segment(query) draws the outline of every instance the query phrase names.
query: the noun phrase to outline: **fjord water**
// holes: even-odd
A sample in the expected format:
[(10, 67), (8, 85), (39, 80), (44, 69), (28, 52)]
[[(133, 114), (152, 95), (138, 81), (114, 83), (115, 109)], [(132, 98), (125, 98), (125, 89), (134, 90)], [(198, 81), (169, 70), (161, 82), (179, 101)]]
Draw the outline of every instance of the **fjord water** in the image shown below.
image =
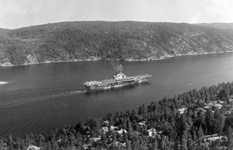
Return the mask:
[(195, 88), (199, 89), (203, 86), (209, 86), (223, 82), (229, 82), (233, 81), (233, 53), (228, 53), (224, 54), (220, 54), (193, 56), (189, 56), (179, 57), (157, 61), (143, 62), (120, 62), (123, 66), (123, 72), (127, 75), (136, 75), (148, 73), (154, 76), (149, 79), (150, 83), (126, 88), (83, 94), (85, 93), (73, 93), (73, 91), (83, 90), (81, 83), (91, 80), (99, 80), (111, 78), (114, 73), (114, 65), (118, 65), (119, 62), (96, 61), (97, 62), (81, 62), (59, 63), (45, 64), (24, 66), (8, 67), (0, 67), (0, 81), (5, 84), (0, 84), (0, 136), (6, 136), (10, 134), (16, 136), (22, 136), (26, 133), (38, 133), (74, 124), (81, 120), (85, 120), (89, 118), (101, 117), (111, 112), (123, 111), (137, 107), (144, 103), (148, 104), (153, 101), (157, 101), (166, 96), (170, 97)]

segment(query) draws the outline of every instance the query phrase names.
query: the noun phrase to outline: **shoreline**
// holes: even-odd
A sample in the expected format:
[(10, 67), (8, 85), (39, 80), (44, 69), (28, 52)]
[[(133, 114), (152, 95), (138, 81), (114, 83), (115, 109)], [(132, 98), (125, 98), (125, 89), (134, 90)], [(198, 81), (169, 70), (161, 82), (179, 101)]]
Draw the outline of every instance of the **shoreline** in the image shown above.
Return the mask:
[[(224, 52), (215, 52), (195, 53), (183, 54), (169, 55), (161, 56), (160, 58), (152, 57), (145, 58), (141, 59), (129, 58), (123, 60), (123, 61), (132, 62), (137, 62), (142, 61), (140, 62), (147, 61), (155, 61), (167, 59), (176, 57), (191, 56), (205, 55), (218, 54), (229, 53), (233, 53), (233, 51), (226, 51)], [(95, 61), (104, 60), (103, 58), (93, 57), (92, 55), (92, 58), (84, 59), (78, 59), (63, 61), (47, 61), (43, 62), (27, 63), (19, 65), (14, 65), (9, 62), (4, 63), (0, 64), (0, 67), (12, 67), (19, 66), (36, 65), (49, 63), (53, 63), (70, 62), (82, 62)], [(118, 61), (121, 59), (105, 59), (107, 62), (108, 61)]]

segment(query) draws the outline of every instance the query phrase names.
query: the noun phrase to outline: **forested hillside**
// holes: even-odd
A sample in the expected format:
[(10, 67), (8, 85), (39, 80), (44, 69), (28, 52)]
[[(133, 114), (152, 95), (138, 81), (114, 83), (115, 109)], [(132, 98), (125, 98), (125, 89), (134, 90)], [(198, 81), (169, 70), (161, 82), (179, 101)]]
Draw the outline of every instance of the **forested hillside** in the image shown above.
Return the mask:
[(201, 23), (203, 24), (199, 24), (199, 25), (211, 27), (218, 29), (227, 30), (233, 30), (233, 23), (208, 23), (210, 24), (206, 23)]
[[(27, 27), (13, 30), (8, 30), (0, 29), (0, 64), (5, 65), (18, 65), (40, 63), (46, 62), (88, 60), (103, 59), (141, 60), (154, 60), (183, 55), (189, 55), (213, 53), (233, 51), (233, 29), (229, 27), (225, 28), (220, 28), (219, 25), (201, 24), (167, 23), (130, 22), (132, 21), (120, 22), (66, 22)], [(226, 24), (221, 24), (222, 26), (226, 26)]]

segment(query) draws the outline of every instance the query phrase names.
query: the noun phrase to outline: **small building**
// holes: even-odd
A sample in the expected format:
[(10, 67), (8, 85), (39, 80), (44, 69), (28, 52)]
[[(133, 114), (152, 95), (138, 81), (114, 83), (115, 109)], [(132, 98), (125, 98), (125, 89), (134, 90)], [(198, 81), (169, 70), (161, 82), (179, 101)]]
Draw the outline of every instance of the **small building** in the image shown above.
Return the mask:
[(92, 139), (90, 140), (95, 142), (100, 140), (102, 138), (99, 137), (95, 137), (97, 138), (90, 138)]
[[(223, 107), (222, 104), (215, 102), (217, 101), (215, 101), (208, 103), (204, 108), (206, 109), (214, 107), (218, 109), (221, 109)], [(222, 103), (222, 101), (220, 102)]]
[(226, 111), (225, 110), (225, 114), (229, 115), (230, 114), (233, 112), (233, 108), (230, 109)]
[(105, 126), (109, 126), (109, 121), (107, 120), (105, 120), (104, 123)]
[(89, 126), (85, 126), (84, 124), (84, 130), (89, 131), (90, 131), (90, 127)]
[(225, 102), (221, 100), (217, 101), (221, 104), (223, 104)]
[(118, 127), (116, 126), (110, 126), (110, 130), (112, 130), (113, 131), (118, 129)]
[(115, 131), (119, 134), (120, 134), (124, 133), (122, 132), (127, 133), (127, 130), (123, 129), (119, 129), (121, 130)]
[(88, 144), (84, 144), (83, 147), (85, 150), (89, 149), (90, 146), (91, 148), (91, 144), (90, 143)]
[(187, 108), (181, 108), (177, 110), (181, 113), (179, 114), (183, 114), (186, 109)]
[(116, 145), (118, 145), (124, 147), (126, 146), (126, 143), (125, 142), (123, 143), (116, 141)]
[(150, 137), (154, 137), (157, 133), (156, 129), (154, 128), (149, 129), (147, 130), (149, 134), (148, 136)]
[(146, 125), (146, 121), (142, 121), (138, 123), (140, 126), (145, 126)]
[(102, 127), (102, 130), (104, 134), (109, 131), (108, 127)]
[(27, 149), (25, 150), (40, 150), (40, 148), (36, 146), (32, 145), (29, 145)]
[(223, 106), (220, 104), (216, 104), (214, 105), (217, 109), (221, 109)]
[(212, 142), (216, 141), (217, 140), (223, 141), (227, 141), (227, 137), (225, 136), (219, 136), (216, 134), (212, 134), (214, 135), (206, 135), (205, 138), (207, 141)]

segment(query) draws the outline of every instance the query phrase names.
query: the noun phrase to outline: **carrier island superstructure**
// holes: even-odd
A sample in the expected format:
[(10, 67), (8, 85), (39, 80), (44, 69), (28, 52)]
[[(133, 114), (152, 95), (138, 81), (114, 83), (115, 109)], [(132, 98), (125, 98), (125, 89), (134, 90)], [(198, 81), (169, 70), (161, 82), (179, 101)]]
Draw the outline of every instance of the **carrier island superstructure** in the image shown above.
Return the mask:
[(128, 85), (132, 85), (144, 82), (147, 82), (149, 77), (153, 77), (151, 76), (153, 75), (147, 74), (132, 76), (127, 76), (120, 71), (114, 75), (112, 79), (110, 79), (99, 81), (88, 81), (82, 84), (86, 87), (87, 91), (94, 91), (110, 89), (115, 88), (123, 87)]

